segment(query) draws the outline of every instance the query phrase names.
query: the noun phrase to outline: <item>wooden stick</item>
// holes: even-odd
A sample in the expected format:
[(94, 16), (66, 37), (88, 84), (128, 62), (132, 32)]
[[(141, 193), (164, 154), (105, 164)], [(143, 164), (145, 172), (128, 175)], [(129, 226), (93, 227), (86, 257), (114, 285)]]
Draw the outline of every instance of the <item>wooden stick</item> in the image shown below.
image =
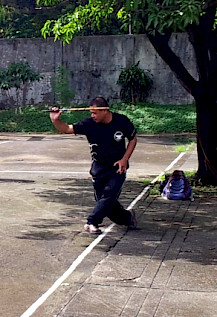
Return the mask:
[(110, 108), (108, 107), (85, 107), (83, 108), (73, 108), (65, 109), (61, 109), (54, 111), (56, 110), (43, 110), (43, 112), (55, 112), (64, 111), (62, 112), (71, 111), (83, 111), (98, 110), (107, 110)]

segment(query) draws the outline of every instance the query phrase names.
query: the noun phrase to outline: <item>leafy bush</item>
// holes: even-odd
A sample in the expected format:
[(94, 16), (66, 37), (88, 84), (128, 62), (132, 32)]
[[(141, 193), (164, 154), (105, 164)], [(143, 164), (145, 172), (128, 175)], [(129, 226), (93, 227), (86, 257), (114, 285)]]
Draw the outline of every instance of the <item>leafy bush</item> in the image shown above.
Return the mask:
[(42, 78), (43, 78), (40, 74), (32, 69), (31, 69), (30, 65), (26, 62), (20, 61), (22, 62), (15, 63), (11, 63), (8, 68), (3, 69), (0, 73), (0, 89), (4, 90), (7, 94), (9, 99), (11, 97), (10, 94), (11, 88), (15, 88), (16, 90), (16, 105), (23, 104), (25, 104), (24, 89), (23, 92), (23, 96), (22, 100), (19, 100), (19, 91), (26, 83), (31, 82), (38, 81)]
[(56, 76), (54, 76), (53, 80), (52, 89), (53, 91), (58, 104), (61, 106), (66, 107), (70, 105), (70, 103), (74, 97), (75, 93), (70, 87), (69, 78), (71, 74), (71, 72), (64, 66), (58, 66), (57, 68), (57, 72)]
[(127, 102), (139, 102), (144, 101), (147, 96), (149, 91), (153, 84), (152, 80), (147, 72), (138, 67), (139, 63), (139, 61), (137, 64), (125, 69), (121, 73), (117, 82), (117, 84), (121, 85), (122, 87), (120, 94), (121, 100)]
[(32, 70), (28, 63), (29, 62), (25, 62), (21, 61), (22, 62), (15, 63), (11, 63), (9, 67), (4, 69), (0, 72), (0, 89), (7, 90), (11, 89), (9, 88), (14, 88), (18, 89), (22, 86), (21, 85), (26, 83), (27, 82), (39, 81), (42, 77), (39, 73)]

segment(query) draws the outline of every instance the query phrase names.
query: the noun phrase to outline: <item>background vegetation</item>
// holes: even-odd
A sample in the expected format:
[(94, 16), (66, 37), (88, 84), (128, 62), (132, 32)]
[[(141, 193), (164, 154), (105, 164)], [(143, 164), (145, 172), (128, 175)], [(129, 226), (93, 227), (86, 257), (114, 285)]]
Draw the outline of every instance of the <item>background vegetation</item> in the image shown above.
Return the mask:
[[(182, 87), (191, 94), (195, 101), (197, 109), (197, 142), (198, 166), (197, 177), (202, 180), (203, 184), (210, 184), (217, 185), (217, 139), (213, 137), (217, 135), (216, 115), (217, 85), (217, 43), (216, 39), (217, 35), (217, 0), (164, 0), (160, 1), (152, 0), (122, 0), (124, 1), (114, 0), (110, 1), (104, 0), (87, 0), (81, 1), (74, 11), (55, 20), (47, 20), (42, 30), (42, 34), (45, 38), (53, 35), (55, 40), (60, 40), (66, 43), (70, 43), (77, 34), (88, 26), (92, 29), (97, 28), (101, 30), (102, 21), (111, 26), (113, 18), (118, 18), (121, 24), (120, 29), (128, 30), (129, 34), (136, 33), (144, 33), (159, 55), (169, 67), (179, 81)], [(192, 76), (190, 70), (185, 66), (180, 58), (170, 46), (170, 39), (173, 32), (182, 32), (184, 31), (188, 34), (188, 38), (195, 52), (195, 65), (197, 69), (198, 76)], [(45, 5), (59, 5), (64, 0), (37, 0), (38, 4)]]
[[(134, 123), (139, 133), (148, 133), (152, 134), (163, 133), (196, 133), (196, 121), (195, 105), (162, 105), (146, 103), (130, 104), (132, 103), (119, 103), (111, 105), (111, 110), (117, 112), (127, 115)], [(42, 111), (44, 109), (31, 106), (22, 108), (6, 110), (0, 111), (0, 132), (57, 132), (50, 121), (49, 114)], [(90, 116), (89, 111), (83, 111), (81, 112), (70, 112), (62, 114), (62, 120), (70, 123), (74, 123), (86, 117)]]
[[(65, 0), (61, 1), (37, 0), (0, 0), (0, 38), (34, 38), (41, 37), (41, 30), (48, 19), (49, 20), (55, 20), (62, 17), (64, 21), (68, 22), (69, 14), (73, 13), (76, 8), (87, 2), (86, 0)], [(116, 34), (129, 33), (121, 28), (121, 24), (116, 17), (112, 17), (109, 24), (105, 21), (100, 22), (100, 29), (96, 26), (89, 25), (89, 22), (86, 28), (78, 31), (76, 35), (111, 34)]]

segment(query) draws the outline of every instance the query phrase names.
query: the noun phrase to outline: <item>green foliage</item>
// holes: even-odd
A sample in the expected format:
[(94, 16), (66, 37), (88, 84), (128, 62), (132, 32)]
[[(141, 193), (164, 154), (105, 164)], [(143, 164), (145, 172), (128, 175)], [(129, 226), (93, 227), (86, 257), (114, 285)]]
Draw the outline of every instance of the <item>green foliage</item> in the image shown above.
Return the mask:
[(129, 5), (123, 5), (118, 11), (116, 16), (119, 21), (121, 22), (122, 26), (121, 25), (121, 30), (123, 30), (130, 33), (130, 34), (134, 33), (138, 33), (142, 32), (144, 28), (142, 19), (139, 16), (139, 10), (135, 15), (135, 3), (132, 1), (130, 1)]
[(9, 88), (14, 88), (18, 89), (22, 86), (21, 85), (26, 83), (27, 82), (39, 81), (42, 77), (39, 73), (32, 70), (28, 63), (29, 62), (21, 62), (23, 61), (16, 63), (9, 64), (11, 65), (7, 68), (6, 68), (0, 72), (0, 89), (7, 90), (11, 89)]
[(153, 83), (152, 80), (147, 72), (138, 67), (139, 63), (139, 61), (137, 64), (125, 69), (121, 73), (117, 82), (117, 84), (121, 85), (122, 87), (120, 94), (121, 100), (127, 102), (133, 102), (131, 103), (144, 101), (147, 96), (150, 89)]
[[(196, 133), (196, 120), (195, 105), (173, 105), (175, 106), (167, 105), (160, 105), (144, 103), (139, 103), (135, 105), (122, 103), (120, 104), (111, 105), (111, 110), (117, 112), (125, 114), (133, 121), (139, 133), (154, 133), (152, 134), (161, 133)], [(42, 112), (42, 108), (34, 107), (22, 107), (20, 111), (16, 111), (16, 109), (0, 111), (0, 132), (58, 132), (52, 125), (48, 114)], [(75, 123), (91, 115), (87, 112), (77, 111), (79, 112), (62, 113), (61, 118), (68, 123)], [(182, 142), (177, 140), (178, 143)]]
[(155, 134), (160, 133), (196, 133), (196, 113), (194, 105), (162, 105), (146, 103), (131, 104), (127, 103), (121, 103), (116, 105), (113, 105), (113, 109), (118, 112), (127, 115), (134, 123), (138, 131), (138, 132)]
[(15, 10), (14, 9), (9, 7), (5, 7), (0, 5), (0, 26), (1, 24), (1, 23), (5, 23), (7, 21), (8, 17), (12, 15)]
[[(107, 23), (111, 23), (112, 18), (115, 14), (125, 28), (129, 26), (130, 31), (146, 33), (149, 39), (159, 54), (175, 74), (180, 83), (196, 100), (198, 107), (198, 124), (198, 130), (202, 131), (201, 143), (198, 148), (199, 162), (198, 175), (203, 178), (204, 183), (209, 182), (216, 183), (216, 172), (215, 159), (216, 145), (215, 141), (209, 142), (208, 134), (216, 130), (214, 120), (209, 121), (208, 117), (213, 117), (216, 97), (216, 29), (216, 18), (217, 0), (169, 0), (125, 0), (121, 1), (117, 0), (99, 0), (95, 1), (91, 0), (87, 1), (84, 6), (77, 7), (73, 13), (63, 18), (56, 21), (50, 21), (44, 26), (43, 33), (44, 37), (54, 35), (56, 40), (59, 39), (68, 44), (78, 32), (86, 28), (101, 27), (101, 21), (105, 20)], [(193, 46), (195, 53), (198, 75), (197, 79), (190, 73), (175, 52), (169, 45), (169, 39), (173, 31), (187, 31), (189, 36), (189, 40)], [(205, 100), (211, 105), (206, 107)], [(205, 106), (206, 108), (206, 113), (203, 117), (204, 111)]]
[(203, 5), (202, 1), (192, 0), (164, 0), (161, 5), (158, 4), (154, 1), (150, 1), (149, 5), (147, 6), (146, 13), (148, 17), (145, 27), (149, 32), (153, 33), (157, 30), (159, 33), (163, 33), (166, 29), (170, 28), (174, 31), (184, 31), (188, 25), (193, 24), (198, 24), (200, 16), (202, 12), (202, 5)]
[(37, 4), (40, 5), (49, 6), (53, 6), (63, 1), (61, 0), (37, 0)]
[(36, 36), (40, 36), (40, 31), (34, 23), (33, 19), (29, 15), (28, 13), (18, 12), (11, 9), (10, 10), (8, 9), (7, 15), (6, 13), (3, 19), (3, 16), (0, 22), (0, 36), (3, 38), (18, 38), (20, 37), (25, 38), (32, 37), (32, 33)]
[[(9, 5), (6, 1), (2, 1), (3, 5), (0, 5), (0, 37), (5, 38), (32, 38), (41, 37), (41, 29), (46, 21), (49, 19), (56, 19), (67, 12), (64, 10), (74, 10), (76, 5), (76, 1), (71, 2), (70, 0), (66, 1), (53, 1), (52, 5), (58, 4), (58, 7), (53, 6), (52, 9), (45, 7), (39, 7), (39, 2), (37, 7), (36, 0), (21, 0), (17, 1), (9, 1)], [(38, 1), (45, 6), (45, 2), (51, 6), (51, 1)]]
[(5, 38), (18, 38), (20, 37), (25, 38), (32, 37), (36, 37), (40, 36), (40, 28), (37, 24), (34, 19), (34, 15), (27, 7), (23, 9), (19, 9), (14, 7), (6, 6), (0, 6), (0, 37)]
[[(126, 32), (139, 33), (147, 31), (153, 33), (156, 31), (162, 33), (169, 28), (175, 31), (186, 30), (187, 25), (198, 24), (201, 16), (208, 5), (216, 5), (214, 0), (198, 1), (200, 0), (164, 0), (160, 1), (152, 0), (126, 0), (122, 1), (116, 0), (85, 0), (76, 0), (72, 1), (66, 0), (36, 0), (37, 8), (35, 8), (35, 1), (30, 1), (25, 5), (25, 0), (20, 0), (18, 5), (14, 8), (9, 6), (0, 6), (0, 35), (5, 38), (28, 37), (38, 37), (41, 29), (44, 37), (54, 36), (56, 40), (61, 40), (65, 43), (69, 43), (76, 34), (114, 34)], [(46, 7), (52, 7), (52, 10)]]
[[(153, 33), (157, 32), (162, 33), (169, 29), (176, 31), (184, 31), (188, 25), (198, 24), (203, 13), (206, 3), (207, 5), (212, 1), (186, 0), (164, 0), (160, 1), (150, 0), (137, 0), (133, 1), (127, 0), (123, 1), (115, 0), (108, 1), (104, 0), (91, 0), (85, 1), (85, 5), (78, 5), (73, 12), (69, 12), (63, 16), (56, 20), (48, 20), (45, 24), (42, 30), (42, 35), (45, 37), (53, 35), (55, 36), (55, 40), (61, 40), (65, 43), (69, 43), (76, 34), (85, 29), (100, 29), (103, 22), (107, 23), (114, 23), (114, 18), (122, 23), (122, 29), (126, 31), (130, 28), (134, 34), (135, 33), (147, 31)], [(60, 2), (57, 0), (38, 1), (43, 4), (47, 3), (54, 4)]]
[[(46, 132), (57, 133), (56, 129), (51, 122), (49, 114), (43, 112), (41, 107), (28, 106), (28, 107), (19, 108), (19, 112), (17, 109), (1, 110), (0, 113), (0, 132), (23, 132), (27, 133), (36, 132)], [(71, 117), (70, 113), (63, 113), (61, 116), (62, 120), (68, 123), (77, 122), (85, 118), (87, 114), (83, 112), (76, 112)], [(45, 107), (42, 108), (45, 109)]]
[[(117, 16), (124, 24), (128, 24), (132, 23), (133, 30), (137, 33), (142, 30), (145, 30), (154, 34), (156, 30), (161, 33), (168, 29), (175, 31), (184, 31), (188, 25), (193, 24), (198, 24), (199, 20), (204, 8), (204, 4), (210, 1), (188, 0), (165, 0), (161, 1), (149, 0), (137, 0), (133, 1), (125, 0), (123, 5), (118, 12)], [(116, 1), (117, 6), (118, 1)]]
[(3, 132), (42, 132), (40, 131), (47, 132), (55, 132), (55, 130), (50, 121), (48, 116), (47, 116), (43, 113), (39, 113), (39, 111), (31, 111), (34, 109), (29, 108), (25, 108), (18, 111), (16, 109), (4, 110), (0, 111), (0, 131)]
[(48, 20), (42, 29), (42, 36), (46, 38), (54, 34), (54, 40), (61, 40), (65, 43), (70, 43), (74, 36), (79, 32), (85, 28), (94, 29), (100, 29), (101, 23), (107, 23), (113, 11), (110, 1), (103, 4), (101, 0), (89, 0), (85, 6), (80, 5), (76, 7), (73, 13), (69, 12), (56, 20)]
[(193, 146), (194, 146), (194, 142), (189, 143), (191, 144), (182, 144), (175, 147), (175, 150), (180, 153), (190, 151)]
[(69, 106), (71, 101), (74, 97), (75, 93), (70, 87), (70, 83), (69, 81), (71, 73), (65, 66), (58, 66), (57, 69), (57, 73), (55, 77), (53, 79), (52, 89), (54, 93), (55, 97), (55, 98), (59, 104), (60, 105), (65, 107)]
[(194, 0), (164, 0), (160, 1), (150, 0), (136, 0), (132, 1), (128, 0), (121, 1), (117, 0), (85, 0), (87, 1), (77, 0), (72, 1), (66, 0), (37, 0), (37, 11), (34, 5), (34, 0), (25, 6), (25, 0), (20, 0), (19, 5), (14, 8), (7, 6), (0, 6), (0, 33), (3, 38), (26, 37), (38, 37), (42, 27), (42, 35), (45, 37), (54, 36), (56, 40), (61, 40), (65, 43), (69, 43), (76, 34), (116, 34), (122, 32), (138, 33), (147, 31), (153, 33), (157, 30), (162, 33), (169, 28), (175, 31), (184, 31), (189, 24), (198, 24), (200, 18), (204, 11), (205, 5), (214, 2), (209, 0), (204, 1)]

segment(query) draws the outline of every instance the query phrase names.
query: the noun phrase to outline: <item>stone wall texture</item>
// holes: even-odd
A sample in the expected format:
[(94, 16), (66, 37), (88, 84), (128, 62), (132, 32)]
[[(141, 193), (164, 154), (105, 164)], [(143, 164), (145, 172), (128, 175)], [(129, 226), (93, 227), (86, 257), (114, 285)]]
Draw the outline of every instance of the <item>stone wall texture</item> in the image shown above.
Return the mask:
[[(0, 40), (1, 51), (0, 70), (9, 66), (12, 62), (27, 61), (34, 70), (39, 72), (43, 77), (39, 82), (25, 84), (19, 92), (12, 88), (10, 91), (0, 91), (0, 108), (18, 106), (16, 105), (43, 104), (54, 104), (54, 99), (51, 84), (52, 78), (55, 74), (58, 66), (65, 65), (71, 72), (70, 85), (75, 92), (74, 104), (86, 103), (96, 96), (100, 95), (105, 97), (111, 102), (120, 101), (119, 93), (121, 87), (116, 84), (121, 71), (125, 68), (130, 66), (140, 61), (139, 66), (146, 71), (150, 71), (153, 81), (153, 87), (147, 100), (151, 102), (162, 104), (188, 104), (194, 102), (193, 98), (185, 91), (169, 68), (156, 52), (145, 35), (117, 35), (113, 36), (100, 36), (78, 37), (74, 38), (70, 44), (65, 46), (60, 42), (54, 42), (53, 39), (20, 39)], [(196, 66), (193, 48), (189, 42), (186, 34), (173, 34), (170, 41), (170, 46), (181, 59), (183, 63), (194, 77), (197, 78)]]

